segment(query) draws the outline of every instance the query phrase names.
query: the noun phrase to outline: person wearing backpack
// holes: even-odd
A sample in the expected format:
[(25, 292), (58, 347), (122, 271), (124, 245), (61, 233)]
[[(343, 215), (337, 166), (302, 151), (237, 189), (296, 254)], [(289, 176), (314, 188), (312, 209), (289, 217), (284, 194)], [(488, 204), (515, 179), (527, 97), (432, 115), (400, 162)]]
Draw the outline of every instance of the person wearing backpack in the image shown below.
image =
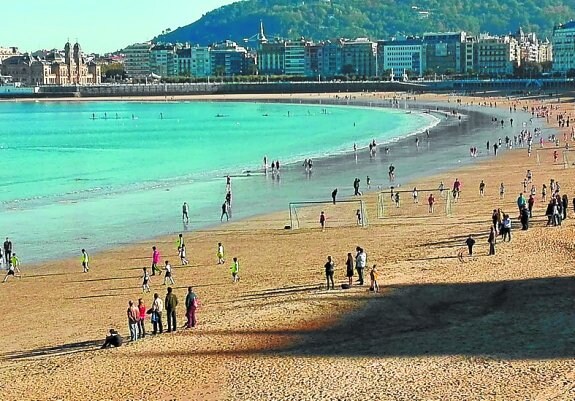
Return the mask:
[(199, 301), (197, 295), (193, 291), (191, 285), (188, 289), (188, 293), (185, 300), (186, 308), (186, 312), (187, 322), (186, 327), (191, 328), (195, 327), (197, 323), (196, 315), (196, 311), (199, 305)]

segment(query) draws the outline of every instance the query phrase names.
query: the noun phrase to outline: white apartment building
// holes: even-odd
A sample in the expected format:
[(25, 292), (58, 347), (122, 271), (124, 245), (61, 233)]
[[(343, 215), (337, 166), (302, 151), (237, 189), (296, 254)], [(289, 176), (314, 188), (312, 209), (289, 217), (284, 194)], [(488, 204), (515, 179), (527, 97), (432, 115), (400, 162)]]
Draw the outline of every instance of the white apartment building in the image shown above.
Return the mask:
[(400, 79), (409, 72), (421, 77), (425, 71), (425, 48), (421, 40), (417, 39), (408, 39), (406, 40), (396, 40), (380, 42), (380, 46), (383, 46), (383, 71), (389, 70), (394, 79)]
[(559, 25), (554, 28), (552, 41), (553, 61), (553, 71), (558, 72), (565, 73), (571, 70), (575, 70), (575, 21), (570, 21), (566, 23)]
[(123, 52), (125, 56), (124, 65), (125, 71), (128, 77), (133, 78), (143, 78), (149, 76), (151, 72), (150, 65), (150, 55), (152, 46), (150, 42), (144, 42), (131, 45), (125, 48)]

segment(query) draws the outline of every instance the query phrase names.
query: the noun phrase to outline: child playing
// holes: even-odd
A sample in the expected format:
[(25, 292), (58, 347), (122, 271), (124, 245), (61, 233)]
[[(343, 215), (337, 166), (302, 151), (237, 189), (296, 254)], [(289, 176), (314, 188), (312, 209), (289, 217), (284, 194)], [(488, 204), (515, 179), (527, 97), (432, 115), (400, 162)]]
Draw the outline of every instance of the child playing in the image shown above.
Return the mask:
[(147, 268), (143, 268), (142, 285), (142, 292), (150, 292), (149, 281), (150, 283), (150, 276), (148, 272), (147, 273)]
[(233, 283), (235, 283), (239, 281), (240, 280), (239, 273), (239, 263), (237, 257), (234, 257), (233, 259), (233, 263), (230, 269), (231, 270)]
[(374, 264), (370, 272), (370, 280), (371, 278), (370, 290), (377, 292), (379, 291), (379, 287), (377, 282), (378, 276), (376, 265)]
[(357, 223), (358, 225), (362, 225), (362, 218), (360, 209), (357, 209), (356, 211)]
[(322, 232), (325, 231), (325, 226), (326, 218), (324, 212), (325, 211), (321, 211), (319, 221), (321, 226)]

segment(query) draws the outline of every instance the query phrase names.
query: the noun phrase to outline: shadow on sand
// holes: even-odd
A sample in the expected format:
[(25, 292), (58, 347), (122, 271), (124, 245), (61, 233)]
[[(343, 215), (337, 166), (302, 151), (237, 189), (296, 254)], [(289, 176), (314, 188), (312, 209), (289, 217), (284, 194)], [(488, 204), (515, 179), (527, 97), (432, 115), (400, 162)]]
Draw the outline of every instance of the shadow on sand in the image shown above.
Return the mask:
[[(287, 336), (290, 345), (273, 349), (254, 346), (248, 348), (197, 350), (172, 350), (173, 355), (269, 355), (355, 357), (410, 357), (440, 355), (478, 356), (511, 359), (549, 359), (570, 358), (574, 357), (575, 307), (573, 296), (575, 292), (575, 277), (552, 277), (546, 278), (478, 283), (400, 285), (381, 288), (382, 293), (349, 297), (350, 302), (358, 303), (358, 310), (341, 317), (338, 322), (321, 330), (303, 329), (298, 327), (263, 330), (204, 330), (183, 331), (180, 335), (231, 336), (238, 344), (255, 336)], [(8, 360), (54, 355), (96, 348), (101, 341), (88, 341), (55, 347), (44, 348), (5, 355)], [(247, 296), (270, 297), (274, 292), (288, 294), (292, 291), (310, 291), (309, 286), (265, 290)], [(306, 298), (286, 299), (281, 303), (298, 302), (309, 300), (330, 304), (334, 296), (320, 297), (310, 294)], [(153, 357), (156, 352), (142, 352), (138, 357)], [(348, 297), (335, 290), (333, 295), (344, 299)], [(158, 353), (165, 357), (166, 353)]]

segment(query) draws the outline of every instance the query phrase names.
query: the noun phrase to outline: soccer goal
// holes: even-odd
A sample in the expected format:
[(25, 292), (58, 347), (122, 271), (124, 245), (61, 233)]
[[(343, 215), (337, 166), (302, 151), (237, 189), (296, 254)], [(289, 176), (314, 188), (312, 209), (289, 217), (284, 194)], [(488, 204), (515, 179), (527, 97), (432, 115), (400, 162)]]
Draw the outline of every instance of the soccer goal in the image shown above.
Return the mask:
[(323, 211), (326, 219), (326, 227), (336, 227), (355, 226), (368, 227), (368, 221), (367, 210), (363, 200), (360, 199), (339, 200), (335, 204), (331, 201), (309, 201), (293, 202), (289, 203), (289, 207), (290, 229), (320, 228), (320, 216)]
[[(421, 189), (417, 188), (417, 200), (413, 195), (413, 190), (391, 190), (383, 191), (378, 194), (377, 211), (377, 215), (378, 219), (382, 219), (401, 215), (403, 216), (407, 215), (411, 217), (422, 217), (432, 214), (444, 214), (447, 216), (452, 216), (452, 207), (454, 200), (454, 196), (451, 190), (447, 189), (441, 191), (437, 188), (433, 189)], [(431, 213), (428, 200), (431, 193), (434, 199), (433, 208)], [(396, 194), (399, 194), (399, 205), (396, 201)]]

